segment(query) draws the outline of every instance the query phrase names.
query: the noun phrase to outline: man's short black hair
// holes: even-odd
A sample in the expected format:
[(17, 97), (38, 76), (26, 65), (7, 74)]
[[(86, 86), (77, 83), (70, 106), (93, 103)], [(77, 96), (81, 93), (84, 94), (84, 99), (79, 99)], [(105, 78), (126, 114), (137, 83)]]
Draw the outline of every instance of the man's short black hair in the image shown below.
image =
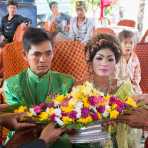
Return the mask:
[(34, 28), (30, 27), (25, 33), (23, 37), (23, 46), (25, 51), (28, 52), (29, 52), (30, 48), (31, 50), (31, 45), (37, 45), (41, 43), (42, 42), (47, 41), (51, 42), (52, 45), (52, 36), (48, 35), (46, 31), (43, 29), (38, 28)]
[(49, 3), (49, 5), (50, 9), (51, 9), (53, 5), (57, 5), (59, 4), (55, 1), (53, 1)]
[(18, 7), (18, 3), (17, 2), (13, 0), (9, 0), (7, 4), (7, 6), (12, 5), (16, 6), (17, 7)]

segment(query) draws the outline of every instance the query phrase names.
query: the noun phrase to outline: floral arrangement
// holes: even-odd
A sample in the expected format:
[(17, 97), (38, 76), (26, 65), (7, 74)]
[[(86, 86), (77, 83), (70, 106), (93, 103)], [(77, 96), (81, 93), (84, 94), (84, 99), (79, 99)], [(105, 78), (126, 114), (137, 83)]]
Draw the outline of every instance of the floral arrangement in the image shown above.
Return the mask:
[(54, 122), (60, 126), (76, 126), (77, 128), (85, 126), (89, 124), (90, 123), (98, 121), (117, 119), (117, 117), (127, 109), (130, 107), (135, 108), (137, 107), (136, 103), (132, 98), (128, 98), (124, 99), (126, 101), (121, 100), (121, 99), (115, 96), (103, 96), (100, 92), (95, 89), (91, 83), (87, 82), (86, 82), (82, 85), (81, 85), (74, 87), (70, 93), (64, 96), (65, 95), (58, 95), (53, 98), (52, 98), (48, 96), (46, 102), (32, 107), (28, 109), (27, 108), (26, 106), (20, 106), (19, 108), (15, 109), (15, 112), (28, 112), (28, 115), (34, 120), (38, 122)]

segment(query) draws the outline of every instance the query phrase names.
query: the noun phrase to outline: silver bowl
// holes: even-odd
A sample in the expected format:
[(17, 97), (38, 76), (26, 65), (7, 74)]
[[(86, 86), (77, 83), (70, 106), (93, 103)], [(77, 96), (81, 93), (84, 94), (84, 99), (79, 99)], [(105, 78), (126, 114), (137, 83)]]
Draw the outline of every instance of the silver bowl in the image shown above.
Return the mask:
[(112, 138), (110, 136), (107, 132), (103, 131), (101, 124), (93, 124), (91, 125), (90, 125), (84, 128), (82, 128), (77, 132), (73, 135), (70, 136), (70, 139), (71, 143), (104, 143)]

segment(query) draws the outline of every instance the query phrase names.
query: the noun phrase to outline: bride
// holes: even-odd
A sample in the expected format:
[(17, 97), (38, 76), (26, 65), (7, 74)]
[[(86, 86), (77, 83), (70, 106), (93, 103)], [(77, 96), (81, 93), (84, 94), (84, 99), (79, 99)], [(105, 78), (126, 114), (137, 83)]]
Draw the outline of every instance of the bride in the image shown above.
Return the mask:
[[(121, 83), (120, 82), (120, 81), (116, 79), (115, 75), (116, 65), (120, 59), (121, 55), (121, 48), (119, 43), (117, 39), (113, 36), (106, 34), (98, 34), (98, 35), (91, 39), (89, 43), (87, 44), (85, 48), (87, 61), (88, 61), (90, 73), (91, 74), (90, 79), (90, 80), (96, 88), (100, 91), (104, 93), (104, 95), (110, 94), (111, 95), (115, 95), (122, 99), (125, 99), (126, 97), (134, 95), (133, 92), (132, 86), (130, 81), (125, 81)], [(137, 148), (139, 147), (140, 139), (140, 135), (137, 129), (132, 129), (127, 125), (122, 123), (118, 123), (115, 129), (114, 136), (117, 141), (117, 144), (119, 148)], [(114, 141), (112, 145), (115, 145)]]

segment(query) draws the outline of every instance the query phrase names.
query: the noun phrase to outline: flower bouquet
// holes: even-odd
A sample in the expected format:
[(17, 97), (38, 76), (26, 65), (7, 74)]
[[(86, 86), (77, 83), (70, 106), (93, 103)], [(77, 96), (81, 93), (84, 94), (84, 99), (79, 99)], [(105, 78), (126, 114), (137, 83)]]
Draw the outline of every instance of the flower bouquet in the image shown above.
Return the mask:
[[(91, 139), (93, 139), (94, 140), (97, 135), (98, 134), (102, 136), (107, 136), (106, 134), (102, 132), (100, 123), (105, 121), (108, 120), (112, 120), (117, 119), (118, 116), (124, 112), (129, 108), (135, 108), (137, 107), (136, 103), (132, 98), (128, 98), (124, 99), (124, 101), (119, 98), (116, 96), (103, 96), (99, 91), (95, 89), (91, 83), (87, 82), (86, 81), (83, 85), (79, 85), (73, 88), (71, 92), (65, 95), (57, 95), (53, 97), (48, 96), (45, 102), (35, 106), (33, 106), (29, 109), (25, 106), (21, 106), (16, 109), (15, 108), (15, 112), (27, 112), (29, 117), (35, 122), (38, 123), (45, 123), (52, 122), (56, 123), (59, 127), (65, 126), (68, 128), (80, 129), (79, 132), (79, 136), (73, 136), (71, 141), (75, 141), (76, 142), (79, 138), (79, 143), (87, 142)], [(86, 134), (90, 136), (87, 138)], [(84, 140), (81, 139), (86, 139)]]

